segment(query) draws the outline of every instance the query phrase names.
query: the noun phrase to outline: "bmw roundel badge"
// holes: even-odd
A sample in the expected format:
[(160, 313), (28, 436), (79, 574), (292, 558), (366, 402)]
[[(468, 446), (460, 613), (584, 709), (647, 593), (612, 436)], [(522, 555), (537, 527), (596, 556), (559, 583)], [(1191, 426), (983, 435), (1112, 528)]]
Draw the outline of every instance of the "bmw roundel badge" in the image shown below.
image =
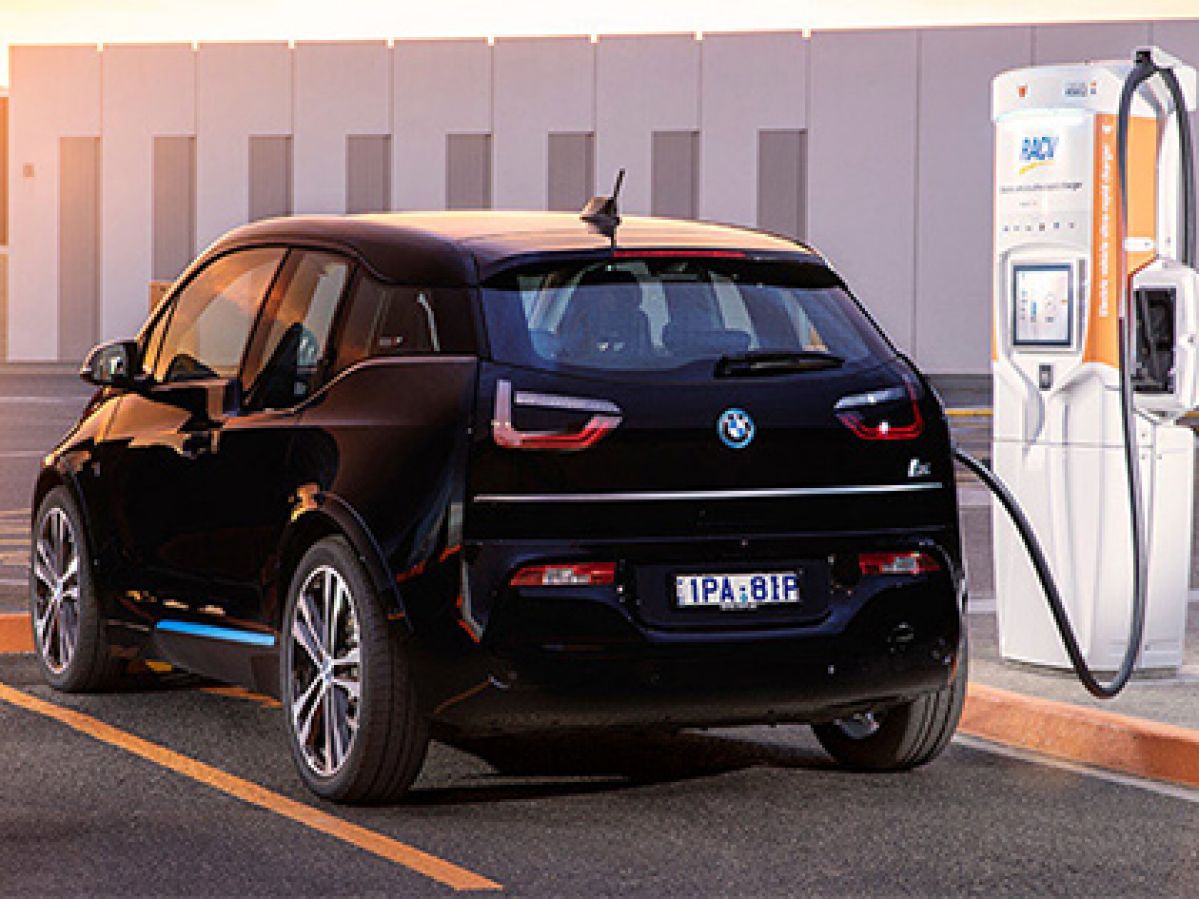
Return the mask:
[(733, 449), (743, 449), (751, 443), (756, 433), (756, 427), (748, 413), (741, 409), (731, 408), (722, 412), (717, 421), (717, 432), (720, 439), (725, 445)]

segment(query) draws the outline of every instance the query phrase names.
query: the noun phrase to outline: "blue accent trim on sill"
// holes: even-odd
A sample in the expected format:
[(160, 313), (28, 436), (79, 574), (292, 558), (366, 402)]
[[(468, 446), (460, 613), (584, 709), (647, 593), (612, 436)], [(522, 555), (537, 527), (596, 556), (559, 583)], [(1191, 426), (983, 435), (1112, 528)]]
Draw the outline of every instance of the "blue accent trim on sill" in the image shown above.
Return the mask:
[(222, 640), (250, 645), (271, 647), (275, 645), (275, 636), (268, 634), (212, 625), (172, 620), (162, 620), (155, 626), (158, 631)]

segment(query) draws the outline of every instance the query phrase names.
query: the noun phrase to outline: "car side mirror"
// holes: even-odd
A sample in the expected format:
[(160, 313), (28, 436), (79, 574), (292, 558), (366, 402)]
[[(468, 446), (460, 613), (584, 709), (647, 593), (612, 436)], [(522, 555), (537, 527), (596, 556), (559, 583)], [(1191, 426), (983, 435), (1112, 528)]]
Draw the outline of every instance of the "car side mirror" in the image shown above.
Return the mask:
[(89, 352), (79, 372), (80, 377), (86, 382), (101, 387), (130, 388), (142, 382), (138, 372), (140, 368), (140, 353), (138, 345), (135, 341), (119, 340), (98, 345)]

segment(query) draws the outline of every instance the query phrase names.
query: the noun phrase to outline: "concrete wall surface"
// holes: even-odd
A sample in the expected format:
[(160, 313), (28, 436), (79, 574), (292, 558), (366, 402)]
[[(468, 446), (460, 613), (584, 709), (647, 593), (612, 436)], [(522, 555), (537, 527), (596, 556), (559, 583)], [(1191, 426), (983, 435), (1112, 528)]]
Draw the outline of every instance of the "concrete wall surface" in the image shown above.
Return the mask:
[[(588, 190), (608, 191), (617, 168), (628, 169), (622, 207), (629, 212), (693, 210), (699, 218), (749, 226), (770, 225), (821, 248), (900, 347), (932, 373), (978, 376), (989, 371), (992, 147), (990, 81), (1001, 70), (1038, 63), (1128, 56), (1135, 46), (1152, 43), (1199, 64), (1199, 18), (1190, 20), (1095, 24), (800, 32), (395, 41), (12, 47), (10, 92), (8, 297), (1, 346), (12, 361), (73, 361), (83, 343), (135, 334), (145, 316), (147, 284), (187, 256), (263, 208), (340, 213), (350, 208), (435, 209), (468, 205), (540, 209), (570, 203)], [(97, 140), (97, 177), (87, 178), (88, 146)], [(61, 220), (95, 211), (95, 223)]]

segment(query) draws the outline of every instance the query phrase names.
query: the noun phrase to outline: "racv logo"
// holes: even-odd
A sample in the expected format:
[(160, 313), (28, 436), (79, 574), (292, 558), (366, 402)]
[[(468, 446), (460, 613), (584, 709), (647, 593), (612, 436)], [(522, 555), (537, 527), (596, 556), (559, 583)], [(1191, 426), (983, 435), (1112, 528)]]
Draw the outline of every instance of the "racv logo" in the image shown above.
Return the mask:
[(1058, 136), (1029, 136), (1022, 140), (1019, 153), (1020, 167), (1018, 172), (1022, 175), (1033, 169), (1048, 165), (1054, 161), (1059, 140)]

